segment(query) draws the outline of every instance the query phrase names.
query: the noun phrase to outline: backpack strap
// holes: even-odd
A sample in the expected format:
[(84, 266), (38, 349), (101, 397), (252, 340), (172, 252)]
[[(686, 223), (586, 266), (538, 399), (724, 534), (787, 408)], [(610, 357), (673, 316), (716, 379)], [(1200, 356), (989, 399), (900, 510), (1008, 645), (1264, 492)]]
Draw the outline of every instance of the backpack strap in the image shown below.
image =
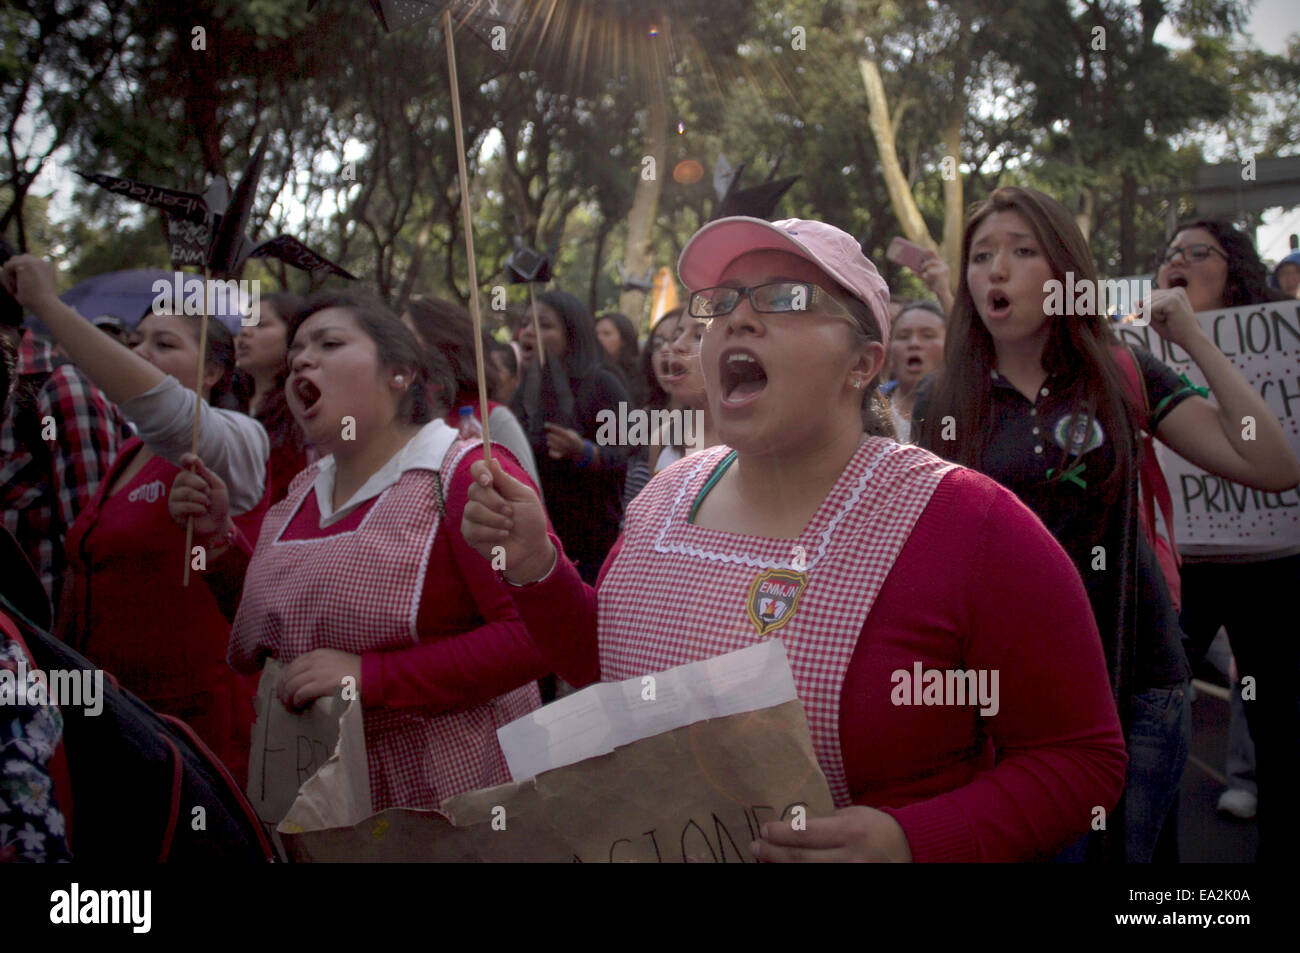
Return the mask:
[(225, 783), (228, 789), (236, 795), (235, 799), (240, 810), (248, 822), (250, 830), (255, 832), (262, 850), (267, 860), (271, 860), (276, 854), (255, 811), (225, 764), (200, 737), (188, 723), (172, 715), (158, 713), (159, 718), (186, 738), (191, 745), (206, 757), (210, 765)]
[(1164, 521), (1169, 543), (1176, 565), (1181, 565), (1175, 539), (1172, 499), (1166, 480), (1155, 453), (1153, 435), (1145, 430), (1150, 418), (1150, 405), (1147, 391), (1135, 357), (1129, 348), (1117, 345), (1112, 351), (1123, 376), (1123, 383), (1127, 398), (1133, 406), (1141, 411), (1143, 424), (1142, 449), (1140, 457), (1140, 485), (1142, 502), (1145, 508), (1144, 521), (1147, 525), (1149, 539), (1155, 543), (1155, 509), (1158, 505)]
[(158, 863), (168, 862), (180, 814), (180, 806), (184, 777), (184, 768), (181, 754), (175, 743), (170, 738), (160, 734), (159, 736), (168, 749), (173, 768), (171, 794), (169, 801), (167, 821), (160, 844)]

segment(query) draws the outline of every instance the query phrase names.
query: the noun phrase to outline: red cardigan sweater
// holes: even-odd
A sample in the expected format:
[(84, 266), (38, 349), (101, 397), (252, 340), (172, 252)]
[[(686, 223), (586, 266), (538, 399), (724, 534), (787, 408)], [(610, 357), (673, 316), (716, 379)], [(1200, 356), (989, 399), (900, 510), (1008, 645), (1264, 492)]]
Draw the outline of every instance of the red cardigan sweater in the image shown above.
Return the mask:
[[(1068, 557), (1033, 514), (1011, 494), (973, 470), (955, 470), (941, 482), (895, 562), (864, 625), (845, 680), (839, 719), (844, 765), (855, 803), (886, 810), (904, 828), (915, 861), (1021, 861), (1048, 858), (1089, 830), (1097, 806), (1109, 812), (1120, 799), (1127, 758), (1094, 620), (1082, 582)], [(568, 560), (562, 559), (548, 580), (511, 593), (536, 643), (560, 675), (577, 686), (598, 680), (596, 590), (584, 584)], [(983, 720), (975, 707), (893, 705), (893, 671), (910, 671), (919, 659), (923, 669), (996, 669), (999, 673), (999, 712)], [(607, 558), (601, 577), (618, 557), (621, 539)]]

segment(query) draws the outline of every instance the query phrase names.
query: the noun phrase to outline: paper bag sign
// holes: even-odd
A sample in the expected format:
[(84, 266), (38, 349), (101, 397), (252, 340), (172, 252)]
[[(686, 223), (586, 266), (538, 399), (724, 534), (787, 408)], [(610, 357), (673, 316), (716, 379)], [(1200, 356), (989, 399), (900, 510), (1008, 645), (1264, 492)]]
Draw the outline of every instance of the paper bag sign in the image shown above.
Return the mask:
[[(284, 667), (274, 659), (268, 659), (263, 670), (255, 703), (256, 720), (252, 730), (247, 794), (270, 837), (298, 797), (300, 787), (319, 772), (335, 753), (340, 733), (340, 721), (346, 712), (355, 712), (357, 722), (360, 714), (356, 701), (343, 701), (341, 689), (331, 696), (319, 698), (302, 713), (291, 712), (280, 700), (276, 692)], [(362, 771), (365, 778), (364, 737), (353, 742), (360, 747)]]
[(350, 827), (299, 831), (298, 817), (292, 811), (278, 830), (291, 856), (302, 861), (433, 862), (502, 861), (549, 862), (752, 862), (749, 845), (766, 821), (825, 816), (834, 812), (827, 784), (815, 759), (801, 703), (794, 701), (770, 708), (697, 723), (616, 749), (613, 753), (549, 771), (533, 779), (477, 791), (447, 800), (441, 805), (448, 818), (432, 811), (388, 810)]
[[(278, 830), (291, 857), (309, 861), (751, 862), (748, 846), (766, 821), (797, 823), (834, 812), (828, 786), (817, 763), (804, 711), (797, 698), (783, 646), (773, 639), (742, 651), (637, 679), (593, 686), (500, 729), (501, 742), (516, 776), (523, 761), (548, 766), (533, 778), (464, 794), (444, 801), (441, 812), (394, 809), (366, 818), (330, 807), (347, 799), (330, 795), (317, 777), (307, 786)], [(347, 739), (339, 748), (347, 763)]]

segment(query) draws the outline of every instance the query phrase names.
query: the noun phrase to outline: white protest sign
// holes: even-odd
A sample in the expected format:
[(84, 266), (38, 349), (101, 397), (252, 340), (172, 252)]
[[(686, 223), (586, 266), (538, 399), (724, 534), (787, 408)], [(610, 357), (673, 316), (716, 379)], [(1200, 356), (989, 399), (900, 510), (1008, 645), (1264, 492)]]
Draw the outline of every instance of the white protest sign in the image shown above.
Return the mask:
[[(1183, 554), (1202, 555), (1263, 553), (1300, 545), (1300, 490), (1293, 488), (1276, 494), (1246, 488), (1198, 469), (1157, 442), (1157, 453), (1173, 499), (1175, 541)], [(1282, 424), (1293, 451), (1300, 455), (1300, 300), (1263, 303), (1195, 315), (1200, 326), (1251, 385), (1256, 388)], [(1206, 386), (1205, 377), (1184, 350), (1161, 339), (1151, 328), (1125, 325), (1118, 329), (1123, 342), (1141, 344), (1177, 373), (1186, 375), (1196, 386)]]

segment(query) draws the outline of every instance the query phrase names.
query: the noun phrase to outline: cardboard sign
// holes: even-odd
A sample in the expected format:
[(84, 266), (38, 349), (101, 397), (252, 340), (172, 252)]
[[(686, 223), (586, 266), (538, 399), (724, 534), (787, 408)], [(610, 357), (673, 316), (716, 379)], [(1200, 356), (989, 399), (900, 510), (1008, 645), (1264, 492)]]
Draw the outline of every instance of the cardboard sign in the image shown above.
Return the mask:
[(374, 816), (359, 813), (360, 800), (344, 788), (365, 775), (346, 730), (339, 743), (336, 772), (323, 771), (307, 783), (278, 830), (291, 856), (304, 861), (355, 861), (750, 862), (748, 846), (768, 820), (800, 821), (834, 812), (828, 786), (818, 764), (782, 643), (772, 639), (739, 651), (638, 678), (592, 686), (498, 729), (514, 777), (536, 770), (536, 777), (448, 798), (438, 811), (391, 809)]
[[(282, 845), (275, 829), (297, 799), (301, 787), (320, 772), (337, 754), (341, 721), (350, 711), (356, 715), (345, 724), (360, 726), (360, 710), (358, 701), (343, 702), (341, 689), (332, 696), (319, 698), (301, 714), (291, 711), (279, 700), (276, 691), (284, 667), (274, 659), (268, 659), (262, 673), (255, 702), (256, 720), (252, 730), (247, 794), (267, 832), (282, 850)], [(350, 748), (361, 766), (363, 778), (367, 779), (364, 735), (352, 732)], [(363, 810), (369, 814), (368, 788)]]
[(431, 862), (507, 861), (516, 862), (753, 862), (748, 846), (766, 821), (830, 816), (833, 807), (827, 784), (817, 764), (801, 702), (791, 701), (778, 706), (699, 722), (617, 748), (615, 752), (551, 770), (527, 781), (497, 786), (446, 800), (440, 812), (393, 809), (346, 827), (308, 827), (313, 820), (297, 804), (278, 829), (291, 856), (300, 861)]
[[(1300, 545), (1300, 492), (1295, 488), (1279, 493), (1264, 493), (1201, 471), (1157, 442), (1157, 453), (1173, 498), (1175, 539), (1181, 552), (1196, 555), (1263, 553)], [(1261, 396), (1280, 421), (1293, 451), (1300, 455), (1300, 301), (1273, 302), (1196, 314), (1199, 325)], [(1165, 341), (1148, 327), (1119, 326), (1119, 335), (1124, 342), (1142, 344), (1178, 374), (1185, 374), (1196, 386), (1206, 386), (1205, 378), (1184, 350)]]

